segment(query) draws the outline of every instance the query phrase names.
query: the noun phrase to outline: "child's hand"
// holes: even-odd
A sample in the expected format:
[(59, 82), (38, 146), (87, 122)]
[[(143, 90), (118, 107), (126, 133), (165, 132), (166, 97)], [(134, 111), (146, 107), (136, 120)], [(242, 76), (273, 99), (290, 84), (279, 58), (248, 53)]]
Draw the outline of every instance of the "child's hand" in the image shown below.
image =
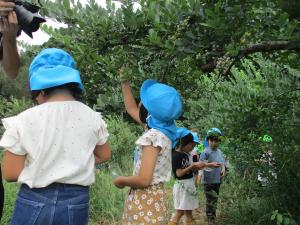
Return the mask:
[(129, 77), (128, 78), (128, 74), (125, 74), (125, 67), (123, 64), (119, 71), (119, 74), (120, 80), (122, 83), (126, 83), (127, 82)]
[(125, 65), (122, 65), (119, 71), (120, 81), (123, 83), (125, 83), (129, 81), (130, 79), (130, 77), (128, 71), (128, 67), (127, 69)]
[(116, 178), (115, 178), (113, 182), (116, 187), (122, 189), (126, 186), (123, 185), (123, 178), (124, 177), (120, 176)]
[(119, 71), (119, 74), (120, 78), (123, 78), (124, 76), (125, 67), (123, 64)]
[(222, 178), (225, 177), (226, 171), (227, 170), (223, 169), (222, 168), (221, 175)]

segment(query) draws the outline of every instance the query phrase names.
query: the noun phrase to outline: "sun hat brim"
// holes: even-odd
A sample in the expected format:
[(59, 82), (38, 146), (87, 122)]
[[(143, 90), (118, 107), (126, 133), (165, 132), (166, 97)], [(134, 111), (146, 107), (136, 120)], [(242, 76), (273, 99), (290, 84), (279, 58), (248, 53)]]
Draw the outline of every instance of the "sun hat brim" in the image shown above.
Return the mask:
[(79, 84), (80, 89), (84, 91), (84, 88), (80, 77), (80, 73), (78, 70), (68, 67), (60, 65), (57, 66), (48, 68), (40, 67), (37, 71), (32, 74), (31, 73), (30, 82), (30, 89), (31, 91), (36, 90), (41, 90), (65, 84), (74, 82)]

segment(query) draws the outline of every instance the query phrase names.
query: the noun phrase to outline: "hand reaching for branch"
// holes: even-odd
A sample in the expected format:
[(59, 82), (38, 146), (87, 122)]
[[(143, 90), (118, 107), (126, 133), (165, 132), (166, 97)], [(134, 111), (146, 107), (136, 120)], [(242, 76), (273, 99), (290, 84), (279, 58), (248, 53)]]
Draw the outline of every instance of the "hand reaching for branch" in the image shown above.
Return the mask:
[(125, 66), (123, 64), (119, 71), (119, 74), (120, 78), (124, 77)]
[(125, 71), (125, 65), (122, 65), (122, 66), (119, 71), (119, 75), (121, 82), (125, 82), (129, 80), (128, 79), (126, 76)]

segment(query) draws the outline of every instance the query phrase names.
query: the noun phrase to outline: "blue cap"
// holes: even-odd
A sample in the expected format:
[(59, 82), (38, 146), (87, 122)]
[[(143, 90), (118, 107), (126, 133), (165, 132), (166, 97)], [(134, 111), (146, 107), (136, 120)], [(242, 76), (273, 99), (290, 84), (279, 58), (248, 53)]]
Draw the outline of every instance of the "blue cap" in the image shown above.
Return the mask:
[(193, 141), (198, 144), (200, 144), (199, 138), (197, 134), (198, 133), (192, 132), (191, 133), (193, 136)]
[(150, 115), (155, 118), (161, 121), (169, 121), (174, 120), (181, 116), (182, 112), (182, 102), (180, 94), (172, 87), (158, 82), (154, 80), (149, 79), (149, 80), (144, 81), (140, 91), (141, 99), (142, 102), (145, 107)]
[(31, 91), (36, 90), (41, 90), (73, 82), (78, 83), (80, 88), (84, 91), (84, 88), (80, 76), (80, 72), (76, 69), (76, 65), (74, 59), (66, 52), (60, 49), (54, 48), (49, 48), (40, 52), (33, 60), (30, 66), (29, 71), (29, 77), (30, 89)]
[(213, 128), (209, 129), (207, 133), (207, 137), (214, 136), (223, 136), (223, 134), (219, 128)]
[(184, 127), (179, 127), (181, 128), (177, 128), (176, 133), (177, 131), (177, 138), (180, 139), (191, 133), (191, 131), (190, 131)]

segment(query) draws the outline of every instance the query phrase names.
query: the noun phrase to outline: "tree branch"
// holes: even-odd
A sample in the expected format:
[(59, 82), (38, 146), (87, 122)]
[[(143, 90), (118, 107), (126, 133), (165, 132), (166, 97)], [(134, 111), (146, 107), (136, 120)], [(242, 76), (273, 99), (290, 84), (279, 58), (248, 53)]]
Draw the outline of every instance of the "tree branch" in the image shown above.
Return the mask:
[(238, 57), (241, 58), (247, 55), (258, 52), (264, 52), (280, 50), (291, 50), (300, 51), (300, 40), (298, 41), (274, 41), (259, 43), (260, 44), (249, 45), (244, 48), (241, 49), (238, 54)]
[[(257, 44), (249, 45), (245, 47), (241, 48), (236, 56), (232, 56), (230, 57), (234, 60), (232, 62), (223, 74), (223, 76), (227, 76), (230, 71), (230, 70), (234, 64), (242, 58), (248, 55), (258, 52), (268, 52), (273, 51), (286, 50), (291, 51), (291, 50), (300, 52), (300, 40), (297, 41), (274, 41), (264, 42)], [(214, 70), (217, 64), (217, 60), (213, 60), (215, 61), (212, 61), (207, 64), (201, 66), (201, 70), (204, 72), (210, 72)]]

